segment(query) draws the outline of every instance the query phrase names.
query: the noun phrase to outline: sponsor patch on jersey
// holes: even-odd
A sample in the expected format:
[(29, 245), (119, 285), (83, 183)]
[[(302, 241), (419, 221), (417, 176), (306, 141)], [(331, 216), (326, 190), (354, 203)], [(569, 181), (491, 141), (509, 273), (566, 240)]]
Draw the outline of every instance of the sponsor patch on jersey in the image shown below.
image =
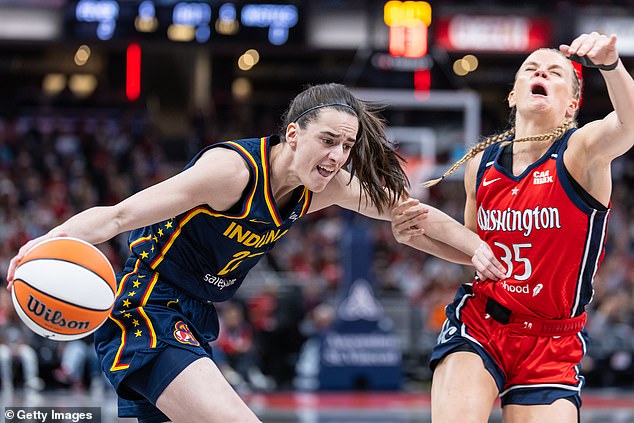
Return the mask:
[(174, 336), (177, 341), (181, 343), (196, 346), (200, 345), (188, 327), (187, 324), (182, 321), (178, 321), (175, 325)]
[(516, 284), (508, 284), (505, 280), (502, 284), (502, 286), (507, 292), (514, 293), (523, 294), (527, 294), (530, 292), (529, 289), (529, 285), (527, 284), (522, 285)]
[(550, 175), (550, 170), (547, 170), (543, 171), (537, 171), (533, 172), (533, 184), (536, 185), (544, 184), (549, 183), (553, 183), (553, 177), (554, 176)]

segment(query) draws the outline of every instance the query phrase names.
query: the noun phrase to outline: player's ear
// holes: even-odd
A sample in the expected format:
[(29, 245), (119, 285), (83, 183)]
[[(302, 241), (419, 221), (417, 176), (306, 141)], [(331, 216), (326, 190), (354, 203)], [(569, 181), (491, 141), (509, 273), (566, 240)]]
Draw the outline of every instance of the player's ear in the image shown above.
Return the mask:
[(566, 109), (566, 116), (567, 118), (571, 118), (575, 116), (578, 110), (579, 106), (579, 101), (575, 99), (571, 99)]
[(290, 146), (294, 148), (296, 146), (297, 142), (299, 126), (296, 122), (291, 122), (287, 127), (285, 137), (286, 141)]
[(507, 97), (507, 100), (509, 104), (510, 109), (511, 108), (515, 107), (516, 103), (515, 96), (515, 91), (513, 90), (511, 91), (510, 91)]

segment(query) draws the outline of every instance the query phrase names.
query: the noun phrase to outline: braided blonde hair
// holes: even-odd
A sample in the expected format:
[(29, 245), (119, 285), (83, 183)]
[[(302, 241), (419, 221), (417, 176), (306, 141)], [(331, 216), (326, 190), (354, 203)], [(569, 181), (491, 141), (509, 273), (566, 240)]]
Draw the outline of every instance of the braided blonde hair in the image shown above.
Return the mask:
[[(511, 136), (515, 134), (515, 128), (511, 128), (505, 132), (485, 138), (484, 140), (475, 145), (460, 159), (456, 162), (439, 178), (427, 181), (422, 184), (426, 188), (434, 186), (453, 173), (461, 166), (469, 160), (493, 144), (499, 143)], [(560, 125), (548, 133), (520, 138), (513, 140), (504, 141), (501, 145), (503, 147), (514, 142), (550, 142), (559, 138), (570, 129), (578, 126), (574, 119), (570, 119), (565, 121)]]
[[(548, 133), (520, 138), (513, 140), (503, 141), (515, 134), (515, 126), (502, 133), (490, 136), (475, 145), (460, 159), (456, 162), (439, 178), (427, 181), (422, 184), (425, 188), (434, 186), (453, 173), (461, 166), (476, 155), (490, 146), (504, 141), (501, 145), (503, 147), (514, 142), (527, 142), (531, 141), (538, 142), (551, 142), (559, 138), (569, 130), (573, 128), (577, 127), (577, 123), (574, 117), (565, 121)], [(581, 90), (581, 82), (578, 75), (571, 62), (568, 62), (573, 71), (574, 77), (572, 81), (573, 96), (576, 100), (580, 100)], [(536, 51), (542, 50), (555, 52), (565, 57), (560, 51), (555, 49), (544, 48)], [(514, 107), (511, 113), (511, 120), (514, 121), (515, 113)]]

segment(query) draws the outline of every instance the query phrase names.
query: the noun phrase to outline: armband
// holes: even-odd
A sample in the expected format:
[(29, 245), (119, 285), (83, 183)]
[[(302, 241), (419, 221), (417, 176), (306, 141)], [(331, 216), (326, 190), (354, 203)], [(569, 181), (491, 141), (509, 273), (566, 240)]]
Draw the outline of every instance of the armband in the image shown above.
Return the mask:
[(614, 70), (618, 65), (619, 61), (618, 57), (614, 63), (607, 65), (602, 64), (598, 65), (593, 62), (586, 56), (580, 56), (576, 54), (571, 54), (569, 59), (582, 65), (589, 68), (596, 68), (605, 71), (609, 71)]

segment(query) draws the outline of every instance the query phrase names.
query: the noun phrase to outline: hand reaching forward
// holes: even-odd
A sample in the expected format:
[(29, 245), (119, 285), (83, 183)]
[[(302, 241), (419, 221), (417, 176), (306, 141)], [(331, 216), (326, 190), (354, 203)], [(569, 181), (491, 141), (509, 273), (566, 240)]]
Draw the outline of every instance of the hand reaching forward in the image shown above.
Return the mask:
[[(488, 245), (479, 239), (477, 235), (457, 222), (450, 220), (448, 216), (441, 220), (446, 230), (453, 233), (453, 237), (447, 237), (447, 242), (442, 239), (436, 240), (426, 237), (423, 223), (429, 216), (429, 208), (416, 199), (411, 198), (402, 202), (392, 209), (391, 216), (391, 225), (393, 236), (399, 242), (448, 260), (465, 264), (465, 259), (470, 256), (471, 262), (476, 269), (478, 275), (481, 279), (496, 280), (505, 278), (506, 269), (497, 259)], [(472, 255), (466, 251), (473, 251)]]
[(429, 210), (425, 205), (418, 200), (413, 198), (409, 198), (402, 202), (392, 209), (391, 214), (391, 220), (392, 232), (398, 243), (406, 243), (415, 237), (423, 235), (425, 231), (422, 226), (422, 221), (428, 217)]

